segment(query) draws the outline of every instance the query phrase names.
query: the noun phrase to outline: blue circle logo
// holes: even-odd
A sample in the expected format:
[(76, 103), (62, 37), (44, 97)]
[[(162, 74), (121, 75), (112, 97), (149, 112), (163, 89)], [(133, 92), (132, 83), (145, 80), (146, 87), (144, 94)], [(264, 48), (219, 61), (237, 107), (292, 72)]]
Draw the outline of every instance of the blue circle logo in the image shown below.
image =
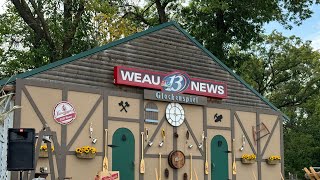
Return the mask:
[(173, 92), (180, 93), (184, 91), (188, 88), (190, 83), (190, 79), (186, 73), (176, 72), (173, 73), (168, 75), (164, 77), (161, 83), (162, 89), (165, 91), (169, 92)]

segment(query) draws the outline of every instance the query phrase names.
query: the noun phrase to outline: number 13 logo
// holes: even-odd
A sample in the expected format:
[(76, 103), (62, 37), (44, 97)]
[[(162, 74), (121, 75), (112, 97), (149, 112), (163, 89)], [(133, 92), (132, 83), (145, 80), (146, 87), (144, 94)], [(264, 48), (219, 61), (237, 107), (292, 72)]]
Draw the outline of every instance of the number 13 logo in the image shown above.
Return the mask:
[(173, 92), (182, 92), (187, 89), (190, 83), (190, 80), (187, 74), (185, 73), (175, 72), (175, 73), (168, 75), (165, 77), (164, 77), (162, 82), (161, 85), (162, 86), (164, 91)]

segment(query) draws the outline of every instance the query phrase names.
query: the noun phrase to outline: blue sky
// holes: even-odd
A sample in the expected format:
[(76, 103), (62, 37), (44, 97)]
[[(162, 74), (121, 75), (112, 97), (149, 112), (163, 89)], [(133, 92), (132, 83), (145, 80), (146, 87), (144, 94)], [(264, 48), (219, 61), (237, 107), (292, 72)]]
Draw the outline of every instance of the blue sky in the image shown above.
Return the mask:
[(313, 5), (312, 8), (313, 13), (312, 17), (304, 21), (303, 21), (302, 25), (298, 26), (294, 26), (293, 29), (289, 30), (284, 29), (279, 23), (273, 22), (265, 26), (266, 30), (266, 34), (270, 34), (275, 28), (278, 31), (283, 33), (283, 35), (288, 36), (294, 35), (300, 37), (304, 40), (311, 40), (312, 42), (312, 46), (313, 46), (315, 50), (320, 50), (320, 5)]

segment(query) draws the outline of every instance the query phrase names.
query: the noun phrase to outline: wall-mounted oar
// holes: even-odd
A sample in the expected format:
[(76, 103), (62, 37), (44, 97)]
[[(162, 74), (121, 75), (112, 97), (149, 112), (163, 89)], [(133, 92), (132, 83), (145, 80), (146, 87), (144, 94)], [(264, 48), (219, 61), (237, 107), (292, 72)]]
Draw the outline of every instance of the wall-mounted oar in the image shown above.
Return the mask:
[(163, 154), (159, 153), (159, 176), (158, 180), (161, 180), (162, 177), (161, 176), (162, 173), (160, 172), (162, 171), (161, 168), (161, 163), (162, 155)]
[(190, 153), (190, 180), (192, 180), (192, 173), (193, 175), (192, 170), (192, 153)]
[(196, 179), (196, 180), (200, 180), (198, 178), (198, 176), (195, 169), (194, 168), (194, 172)]
[(252, 171), (254, 179), (254, 180), (258, 180), (256, 178), (256, 176), (253, 170)]
[(155, 170), (156, 180), (159, 180), (158, 175), (157, 168), (155, 168)]
[(209, 173), (208, 156), (207, 158), (208, 154), (207, 155), (208, 151), (208, 145), (207, 140), (208, 140), (206, 136), (205, 140), (206, 142), (206, 152), (205, 157), (206, 155), (205, 160), (205, 174), (208, 175)]
[(142, 142), (141, 154), (140, 169), (140, 173), (143, 174), (145, 173), (145, 164), (143, 154), (144, 156), (144, 144), (143, 146), (144, 138), (144, 132), (141, 132), (141, 144)]
[(108, 129), (105, 129), (105, 145), (104, 150), (105, 152), (103, 162), (103, 170), (104, 172), (108, 172), (108, 163), (107, 152), (108, 138)]
[(234, 150), (235, 143), (235, 139), (231, 140), (233, 141), (233, 145), (232, 143), (233, 149), (233, 161), (232, 168), (232, 172), (235, 176), (236, 172), (236, 163), (235, 159), (236, 153)]

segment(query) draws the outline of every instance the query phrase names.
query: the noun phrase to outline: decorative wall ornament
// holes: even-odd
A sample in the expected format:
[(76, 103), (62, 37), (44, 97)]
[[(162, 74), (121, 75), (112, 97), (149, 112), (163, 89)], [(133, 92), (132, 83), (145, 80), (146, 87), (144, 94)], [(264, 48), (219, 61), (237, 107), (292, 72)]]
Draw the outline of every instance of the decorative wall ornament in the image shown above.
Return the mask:
[(239, 150), (242, 151), (244, 150), (245, 144), (245, 135), (242, 135), (242, 145)]
[(149, 134), (149, 129), (147, 128), (145, 128), (145, 141), (148, 142)]
[(168, 178), (169, 178), (169, 171), (167, 167), (164, 172), (165, 177)]
[(156, 104), (152, 102), (150, 102), (146, 104), (145, 109), (145, 121), (146, 123), (157, 124), (159, 123), (158, 116), (158, 108)]
[(208, 157), (208, 138), (206, 137), (205, 136), (206, 146), (205, 161), (205, 174), (208, 175), (209, 174), (209, 170)]
[(168, 156), (168, 160), (169, 166), (173, 168), (174, 169), (178, 169), (182, 168), (185, 164), (185, 156), (183, 152), (178, 150), (174, 151), (171, 151)]
[(161, 180), (162, 172), (161, 174), (162, 169), (161, 164), (162, 159), (162, 155), (163, 154), (159, 153), (159, 180)]
[(67, 125), (71, 123), (76, 117), (76, 112), (73, 106), (70, 102), (64, 101), (60, 101), (62, 102), (57, 103), (53, 111), (53, 117), (56, 122), (63, 125)]
[(220, 114), (219, 116), (217, 112), (214, 116), (214, 121), (217, 122), (221, 122), (223, 118), (224, 117)]
[(124, 110), (127, 114), (127, 109), (125, 109), (131, 105), (127, 102), (124, 102), (122, 101), (118, 103), (120, 107), (121, 106), (122, 107), (120, 111), (121, 112)]
[(144, 144), (143, 146), (144, 138), (144, 132), (141, 132), (141, 154), (140, 169), (140, 173), (143, 174), (145, 173), (145, 166), (144, 155), (143, 157), (144, 154), (144, 150), (143, 152), (144, 148)]
[(165, 141), (165, 131), (163, 128), (161, 132), (162, 140), (159, 144), (160, 147), (162, 147)]
[(179, 136), (179, 135), (176, 131), (174, 134), (175, 139), (176, 138), (180, 137)]
[(187, 130), (186, 135), (186, 144), (187, 144), (189, 149), (190, 149), (194, 146), (191, 144), (189, 144), (190, 133), (189, 130)]
[[(263, 122), (261, 123), (260, 124), (256, 126), (252, 126), (252, 131), (255, 144), (256, 144), (257, 141), (262, 138), (265, 137), (270, 134), (270, 132), (266, 125)], [(259, 138), (257, 137), (258, 133), (260, 133), (260, 137)]]
[(192, 167), (193, 169), (192, 160), (192, 153), (190, 153), (190, 180), (192, 180)]
[(188, 176), (187, 173), (184, 173), (183, 176), (183, 180), (188, 180)]
[(150, 147), (154, 144), (153, 143), (152, 141), (149, 141), (148, 144)]
[(205, 137), (204, 132), (203, 130), (201, 137), (201, 141), (198, 146), (199, 149), (202, 149)]
[(90, 137), (92, 141), (91, 141), (94, 145), (97, 141), (97, 139), (93, 137), (93, 130), (92, 123), (91, 121), (89, 128), (89, 134), (90, 132), (89, 139)]

